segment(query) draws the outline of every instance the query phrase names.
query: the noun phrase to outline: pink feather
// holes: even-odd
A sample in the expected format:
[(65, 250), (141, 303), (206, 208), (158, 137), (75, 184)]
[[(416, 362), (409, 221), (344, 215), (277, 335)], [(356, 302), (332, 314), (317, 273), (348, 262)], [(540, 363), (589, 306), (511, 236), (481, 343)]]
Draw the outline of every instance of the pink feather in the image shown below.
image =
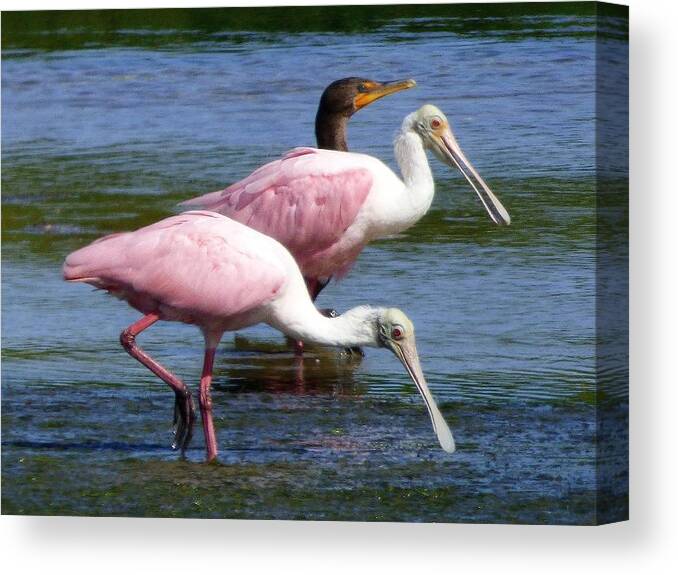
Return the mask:
[(223, 214), (276, 239), (292, 253), (304, 275), (312, 277), (317, 271), (317, 262), (320, 255), (325, 259), (324, 267), (334, 268), (335, 273), (348, 268), (364, 245), (338, 246), (347, 229), (353, 224), (372, 187), (373, 179), (367, 163), (359, 161), (364, 156), (310, 148), (296, 148), (280, 159), (264, 165), (242, 180), (225, 189), (183, 202), (184, 206), (197, 206)]
[(171, 217), (133, 232), (109, 235), (69, 255), (62, 268), (65, 280), (85, 282), (113, 293), (144, 313), (161, 310), (164, 318), (205, 325), (223, 319), (230, 330), (248, 314), (274, 298), (285, 284), (287, 272), (283, 262), (284, 248), (275, 242), (242, 225), (216, 213), (193, 211)]

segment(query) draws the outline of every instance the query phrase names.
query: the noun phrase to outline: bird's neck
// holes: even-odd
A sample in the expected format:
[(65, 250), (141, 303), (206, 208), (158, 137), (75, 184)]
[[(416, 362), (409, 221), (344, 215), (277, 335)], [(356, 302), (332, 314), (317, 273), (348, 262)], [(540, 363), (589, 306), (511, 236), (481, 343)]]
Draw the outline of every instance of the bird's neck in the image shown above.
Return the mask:
[(421, 138), (415, 133), (410, 130), (403, 130), (397, 136), (394, 143), (394, 149), (396, 160), (400, 169), (410, 202), (415, 204), (426, 212), (430, 206), (434, 193), (434, 181)]
[(394, 149), (396, 160), (401, 171), (405, 185), (409, 188), (433, 188), (433, 178), (423, 145), (421, 138), (415, 133), (409, 130), (403, 130), (397, 136), (394, 143)]
[(341, 151), (348, 151), (346, 137), (348, 118), (343, 115), (335, 113), (330, 113), (320, 108), (316, 116), (315, 129), (317, 144), (318, 148)]
[(366, 306), (361, 306), (352, 309), (339, 316), (331, 318), (325, 316), (319, 312), (308, 297), (293, 309), (288, 305), (276, 313), (270, 324), (293, 339), (323, 345), (341, 347), (378, 347), (378, 323), (379, 309)]

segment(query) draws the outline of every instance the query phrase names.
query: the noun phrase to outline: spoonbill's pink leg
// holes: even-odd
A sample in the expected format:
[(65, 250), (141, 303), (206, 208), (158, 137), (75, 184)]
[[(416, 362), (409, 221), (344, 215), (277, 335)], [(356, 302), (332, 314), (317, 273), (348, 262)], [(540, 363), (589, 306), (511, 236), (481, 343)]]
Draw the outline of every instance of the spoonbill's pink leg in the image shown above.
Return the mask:
[(212, 403), (210, 391), (215, 353), (216, 349), (212, 347), (207, 347), (205, 351), (204, 361), (200, 384), (200, 389), (199, 402), (202, 422), (205, 440), (207, 463), (216, 459), (217, 451), (217, 447), (216, 436), (212, 416)]
[(120, 336), (120, 341), (123, 347), (130, 355), (141, 363), (171, 387), (175, 393), (175, 413), (174, 417), (175, 431), (175, 440), (172, 446), (173, 449), (181, 448), (182, 455), (190, 443), (195, 416), (193, 404), (190, 391), (184, 383), (151, 357), (138, 346), (135, 340), (136, 336), (159, 320), (159, 316), (156, 312), (146, 315), (123, 331)]

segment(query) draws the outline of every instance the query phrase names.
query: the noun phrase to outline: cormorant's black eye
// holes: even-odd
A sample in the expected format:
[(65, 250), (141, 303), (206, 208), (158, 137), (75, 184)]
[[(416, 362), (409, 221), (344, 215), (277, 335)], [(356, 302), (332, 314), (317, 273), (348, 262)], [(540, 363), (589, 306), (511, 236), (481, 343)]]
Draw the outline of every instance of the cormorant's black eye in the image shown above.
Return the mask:
[(368, 91), (367, 86), (363, 83), (362, 83), (358, 85), (358, 92), (363, 93), (367, 92)]

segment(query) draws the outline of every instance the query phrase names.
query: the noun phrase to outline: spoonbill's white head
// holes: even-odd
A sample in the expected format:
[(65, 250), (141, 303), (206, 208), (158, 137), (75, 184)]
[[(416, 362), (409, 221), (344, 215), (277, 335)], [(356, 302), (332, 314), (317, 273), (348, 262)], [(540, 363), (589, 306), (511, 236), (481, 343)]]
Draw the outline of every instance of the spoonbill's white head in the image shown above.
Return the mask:
[(430, 416), (433, 427), (442, 448), (447, 452), (451, 453), (455, 451), (455, 443), (451, 432), (427, 386), (420, 364), (415, 340), (414, 325), (404, 312), (396, 308), (386, 308), (379, 314), (377, 322), (378, 328), (378, 337), (380, 345), (392, 351), (401, 362), (414, 382), (423, 398)]
[(356, 341), (363, 345), (370, 345), (389, 349), (401, 362), (419, 391), (426, 405), (435, 432), (442, 448), (447, 452), (451, 453), (455, 451), (455, 444), (452, 434), (427, 386), (420, 364), (415, 340), (414, 325), (404, 312), (396, 308), (377, 308), (366, 306), (361, 306), (348, 311), (340, 317), (351, 325), (350, 330), (356, 334)]
[(506, 209), (473, 167), (462, 151), (451, 129), (450, 124), (444, 113), (434, 105), (426, 104), (415, 112), (407, 116), (403, 123), (403, 131), (413, 131), (421, 137), (424, 147), (431, 150), (441, 161), (450, 166), (459, 169), (472, 187), (476, 192), (492, 220), (496, 223), (502, 225), (510, 225), (511, 219)]

